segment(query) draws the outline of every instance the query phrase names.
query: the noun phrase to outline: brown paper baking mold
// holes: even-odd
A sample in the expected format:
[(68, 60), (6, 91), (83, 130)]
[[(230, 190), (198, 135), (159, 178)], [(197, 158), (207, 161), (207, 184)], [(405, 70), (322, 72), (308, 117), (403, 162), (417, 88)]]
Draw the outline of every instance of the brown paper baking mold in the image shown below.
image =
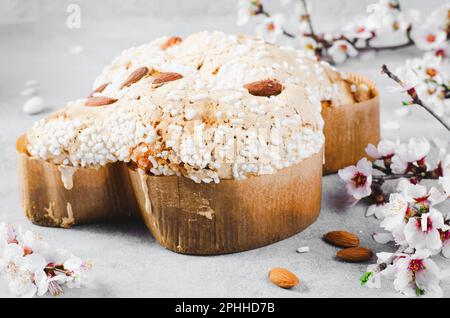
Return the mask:
[(350, 81), (357, 84), (366, 84), (370, 90), (371, 98), (365, 101), (349, 105), (327, 106), (322, 106), (322, 115), (324, 120), (325, 150), (325, 155), (324, 174), (328, 174), (333, 173), (347, 166), (356, 164), (359, 159), (365, 156), (365, 148), (370, 143), (377, 145), (380, 140), (380, 127), (379, 98), (377, 89), (372, 81), (362, 76), (350, 73), (348, 79)]
[(27, 154), (25, 137), (23, 136), (16, 142), (22, 202), (27, 217), (35, 224), (46, 226), (69, 227), (75, 224), (89, 223), (134, 217), (140, 213), (145, 223), (157, 241), (163, 246), (178, 253), (207, 255), (237, 252), (255, 248), (276, 242), (300, 232), (315, 221), (319, 214), (321, 200), (323, 151), (321, 151), (293, 166), (269, 175), (252, 176), (244, 180), (223, 179), (219, 184), (198, 184), (187, 178), (175, 176), (154, 176), (142, 175), (124, 163), (109, 164), (99, 169), (83, 168), (73, 168), (73, 186), (69, 191), (64, 184), (60, 167), (42, 160), (32, 158)]
[[(135, 217), (139, 215), (126, 170), (123, 164), (109, 164), (98, 169), (90, 168), (77, 168), (65, 167), (66, 171), (62, 171), (61, 166), (55, 165), (39, 159), (31, 158), (27, 153), (25, 136), (21, 136), (16, 143), (17, 162), (18, 166), (20, 190), (22, 205), (26, 215), (32, 222), (39, 225), (59, 227), (70, 227), (75, 224), (81, 224)], [(68, 173), (67, 179), (62, 177), (63, 173)]]
[(173, 251), (186, 254), (222, 254), (243, 251), (274, 243), (300, 232), (315, 221), (319, 214), (321, 201), (323, 152), (321, 151), (291, 167), (283, 169), (274, 174), (254, 176), (244, 180), (223, 179), (217, 184), (196, 183), (184, 177), (170, 176), (154, 176), (142, 175), (133, 169), (129, 170), (131, 182), (144, 221), (157, 241), (163, 246)]

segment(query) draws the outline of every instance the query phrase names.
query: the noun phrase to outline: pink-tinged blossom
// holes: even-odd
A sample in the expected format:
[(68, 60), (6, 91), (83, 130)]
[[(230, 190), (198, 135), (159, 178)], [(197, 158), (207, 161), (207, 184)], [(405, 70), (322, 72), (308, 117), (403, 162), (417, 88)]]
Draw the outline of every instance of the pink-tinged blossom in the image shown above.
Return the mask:
[(349, 38), (360, 39), (365, 40), (371, 38), (375, 36), (373, 29), (369, 27), (364, 17), (356, 17), (354, 21), (351, 22), (344, 27), (344, 33), (348, 39)]
[(23, 297), (32, 297), (36, 295), (41, 296), (48, 292), (55, 296), (62, 292), (61, 286), (64, 285), (70, 288), (79, 288), (82, 284), (87, 283), (88, 275), (91, 268), (91, 264), (82, 260), (70, 253), (60, 250), (54, 251), (48, 248), (47, 243), (43, 241), (42, 237), (31, 232), (16, 228), (12, 225), (0, 223), (0, 273), (6, 280), (11, 293), (16, 296)]
[(436, 264), (429, 258), (429, 252), (425, 251), (418, 251), (412, 255), (404, 254), (400, 255), (398, 259), (395, 262), (395, 276), (394, 285), (396, 290), (410, 297), (419, 296), (438, 297), (442, 297), (443, 292), (439, 285), (441, 276), (440, 271)]
[(446, 225), (444, 225), (439, 231), (441, 240), (442, 242), (442, 247), (441, 252), (444, 257), (449, 258), (450, 258), (450, 226)]
[(352, 44), (345, 40), (338, 40), (333, 43), (333, 45), (329, 48), (328, 52), (332, 58), (335, 63), (339, 64), (343, 63), (346, 59), (350, 57), (354, 57), (358, 55), (358, 51), (354, 48)]
[(356, 166), (350, 166), (343, 169), (339, 170), (338, 175), (339, 173), (340, 178), (346, 182), (346, 187), (349, 194), (355, 198), (353, 199), (359, 200), (370, 195), (371, 194), (372, 174), (372, 163), (365, 158), (360, 159)]
[(283, 34), (284, 30), (283, 28), (285, 23), (285, 19), (284, 15), (280, 14), (276, 14), (269, 17), (264, 18), (262, 22), (256, 27), (256, 34), (268, 42), (272, 43), (276, 42), (277, 38)]
[(411, 35), (417, 47), (423, 50), (432, 50), (441, 47), (445, 43), (447, 36), (446, 32), (439, 27), (433, 24), (424, 24), (414, 28)]
[(405, 227), (405, 236), (406, 240), (410, 246), (416, 249), (426, 249), (435, 254), (439, 252), (442, 246), (439, 229), (441, 229), (444, 225), (443, 217), (441, 213), (434, 209), (430, 209), (430, 212), (421, 215), (417, 217), (411, 217)]
[(366, 153), (371, 157), (375, 159), (386, 159), (390, 158), (394, 155), (396, 150), (400, 144), (399, 139), (395, 141), (387, 140), (388, 139), (384, 139), (379, 142), (378, 146), (374, 146), (373, 144), (369, 144), (365, 149)]
[(384, 212), (386, 208), (386, 204), (384, 203), (380, 204), (373, 204), (369, 206), (366, 212), (366, 217), (369, 217), (373, 215), (378, 219), (383, 219), (385, 215)]
[(399, 225), (403, 224), (406, 217), (406, 215), (409, 210), (409, 205), (408, 201), (405, 196), (399, 193), (392, 193), (387, 204), (385, 211), (385, 217), (381, 223), (380, 226), (386, 230), (391, 231)]
[(250, 17), (254, 15), (256, 10), (258, 9), (258, 1), (250, 0), (239, 0), (238, 5), (238, 14), (237, 25), (239, 26), (247, 24), (249, 21)]
[(421, 165), (425, 165), (425, 159), (428, 154), (430, 150), (430, 144), (427, 139), (423, 138), (411, 138), (407, 144), (400, 144), (395, 154), (392, 158), (392, 169), (394, 173), (404, 173), (407, 171), (410, 164), (413, 164), (417, 166)]
[(392, 233), (374, 233), (373, 235), (373, 239), (377, 242), (381, 244), (385, 244), (389, 242), (394, 240)]

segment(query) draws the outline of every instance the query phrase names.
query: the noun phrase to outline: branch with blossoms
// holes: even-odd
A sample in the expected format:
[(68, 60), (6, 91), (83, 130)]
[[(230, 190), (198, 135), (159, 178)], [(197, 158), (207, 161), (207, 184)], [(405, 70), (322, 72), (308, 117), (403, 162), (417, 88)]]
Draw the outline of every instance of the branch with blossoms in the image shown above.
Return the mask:
[(89, 283), (89, 273), (92, 267), (90, 261), (84, 261), (65, 250), (59, 249), (52, 251), (42, 237), (29, 231), (25, 231), (10, 224), (0, 223), (0, 276), (6, 278), (11, 293), (16, 296), (25, 297), (42, 296), (48, 293), (54, 296), (62, 295), (63, 291), (63, 286), (70, 288), (80, 288), (82, 284)]
[[(347, 184), (347, 190), (355, 203), (362, 199), (368, 200), (371, 204), (368, 208), (366, 215), (378, 217), (383, 232), (376, 233), (372, 236), (377, 242), (386, 244), (392, 242), (399, 248), (395, 253), (382, 252), (377, 254), (378, 260), (377, 264), (370, 265), (360, 279), (361, 284), (373, 288), (380, 288), (382, 278), (392, 278), (395, 289), (409, 296), (443, 296), (439, 283), (443, 278), (441, 272), (432, 259), (434, 255), (441, 253), (450, 259), (450, 213), (439, 211), (438, 206), (450, 197), (450, 156), (447, 152), (448, 143), (438, 142), (439, 154), (438, 159), (434, 164), (429, 160), (430, 144), (425, 138), (413, 139), (403, 145), (397, 140), (383, 140), (377, 145), (367, 145), (366, 152), (373, 161), (363, 158), (356, 165), (340, 170), (339, 175)], [(403, 107), (417, 105), (425, 109), (449, 131), (449, 127), (445, 120), (448, 102), (448, 90), (449, 76), (444, 71), (442, 58), (431, 54), (425, 54), (424, 58), (408, 59), (403, 67), (398, 70), (399, 75), (393, 74), (385, 64), (381, 71), (399, 85), (394, 90), (400, 90), (407, 94), (411, 100), (403, 102)], [(425, 179), (437, 181), (438, 187), (427, 188), (419, 183)], [(385, 192), (385, 183), (397, 181), (395, 193)]]
[[(404, 82), (396, 75), (390, 71), (386, 65), (382, 65), (382, 73), (386, 74), (390, 78), (393, 80), (410, 96), (411, 100), (403, 103), (404, 106), (415, 105), (421, 106), (423, 108), (434, 117), (450, 132), (450, 125), (447, 124), (445, 120), (441, 118), (443, 112), (440, 112), (441, 116), (436, 112), (420, 98), (414, 84), (408, 84)], [(428, 93), (439, 96), (443, 103), (450, 103), (450, 90), (445, 81), (440, 82), (440, 83), (435, 80), (430, 78), (431, 79), (426, 80), (425, 83), (429, 82), (434, 84), (436, 87), (431, 90), (427, 89)], [(439, 71), (434, 68), (429, 68), (425, 71), (429, 77), (436, 77), (436, 73)]]
[[(273, 43), (280, 37), (285, 36), (292, 40), (309, 54), (315, 56), (319, 59), (335, 64), (339, 64), (350, 58), (369, 52), (376, 52), (401, 49), (414, 46), (421, 50), (430, 51), (437, 55), (447, 56), (450, 50), (448, 43), (450, 36), (450, 4), (446, 4), (434, 11), (423, 21), (418, 10), (403, 11), (400, 1), (394, 0), (382, 0), (367, 7), (367, 15), (354, 18), (351, 22), (344, 26), (341, 31), (334, 33), (318, 32), (313, 25), (310, 12), (310, 5), (304, 0), (291, 1), (287, 0), (281, 1), (285, 5), (294, 2), (294, 18), (291, 24), (295, 31), (287, 31), (288, 24), (284, 15), (279, 13), (271, 14), (266, 8), (262, 0), (240, 0), (237, 25), (243, 25), (249, 22), (251, 17), (257, 20), (259, 16), (263, 17), (256, 27), (256, 34)], [(386, 40), (396, 35), (402, 35), (402, 40), (394, 44), (386, 44)]]
[[(385, 244), (392, 243), (398, 247), (395, 253), (377, 252), (377, 264), (370, 265), (360, 279), (361, 284), (373, 288), (380, 288), (382, 278), (393, 278), (394, 289), (409, 296), (442, 296), (440, 281), (445, 277), (431, 258), (440, 253), (450, 259), (450, 214), (439, 207), (441, 203), (448, 200), (450, 196), (450, 155), (447, 151), (448, 141), (436, 141), (436, 145), (439, 150), (438, 158), (434, 163), (429, 159), (431, 147), (429, 142), (424, 138), (413, 138), (403, 145), (399, 140), (383, 140), (377, 145), (367, 145), (366, 152), (371, 161), (363, 157), (357, 164), (340, 170), (339, 175), (346, 183), (347, 190), (355, 204), (362, 199), (370, 202), (366, 215), (375, 217), (381, 221), (380, 226), (384, 231), (373, 234), (374, 241)], [(403, 102), (403, 107), (418, 105), (432, 115), (446, 130), (450, 131), (446, 118), (449, 114), (450, 99), (449, 92), (450, 77), (446, 72), (442, 56), (426, 52), (422, 58), (407, 59), (404, 65), (394, 73), (384, 64), (381, 71), (398, 85), (390, 90), (405, 92), (410, 99)], [(420, 184), (424, 180), (434, 180), (437, 186), (428, 188)], [(386, 183), (397, 182), (394, 192), (390, 193), (386, 189)]]
[[(382, 140), (377, 146), (369, 145), (365, 151), (374, 161), (363, 158), (356, 165), (339, 170), (339, 176), (347, 183), (347, 190), (355, 203), (362, 199), (368, 200), (371, 204), (368, 209), (366, 215), (375, 217), (381, 220), (380, 226), (385, 231), (373, 234), (374, 241), (385, 244), (392, 242), (399, 248), (395, 253), (377, 253), (378, 263), (370, 266), (361, 278), (361, 284), (373, 288), (380, 288), (382, 277), (393, 277), (395, 289), (409, 296), (417, 295), (442, 296), (442, 290), (439, 285), (442, 278), (441, 272), (431, 257), (439, 253), (450, 258), (450, 213), (439, 211), (438, 206), (450, 197), (450, 154), (446, 154), (446, 148), (441, 147), (438, 162), (432, 165), (428, 159), (430, 148), (429, 142), (424, 138), (417, 139), (411, 138), (407, 144), (402, 144), (398, 141)], [(394, 193), (386, 193), (383, 187), (385, 183), (395, 179), (397, 183)], [(439, 187), (427, 188), (419, 183), (425, 179), (437, 180)]]

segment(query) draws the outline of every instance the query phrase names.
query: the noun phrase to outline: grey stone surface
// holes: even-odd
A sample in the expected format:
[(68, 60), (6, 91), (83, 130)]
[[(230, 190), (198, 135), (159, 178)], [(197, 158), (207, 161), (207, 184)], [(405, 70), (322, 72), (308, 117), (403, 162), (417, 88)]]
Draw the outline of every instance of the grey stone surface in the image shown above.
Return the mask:
[[(323, 177), (323, 197), (321, 214), (317, 222), (300, 234), (272, 245), (243, 253), (207, 257), (178, 255), (159, 246), (140, 222), (78, 226), (69, 230), (38, 227), (27, 221), (20, 207), (15, 160), (14, 140), (35, 121), (63, 105), (65, 101), (85, 95), (90, 91), (92, 80), (111, 59), (127, 47), (143, 43), (163, 34), (185, 34), (206, 29), (215, 29), (230, 32), (241, 31), (235, 25), (235, 2), (229, 0), (203, 1), (120, 1), (77, 1), (82, 9), (82, 29), (70, 30), (65, 27), (66, 5), (74, 1), (19, 1), (1, 0), (0, 18), (0, 221), (18, 224), (41, 234), (56, 247), (64, 247), (83, 257), (93, 259), (95, 283), (89, 288), (67, 291), (67, 297), (171, 297), (398, 297), (390, 282), (385, 282), (382, 289), (376, 290), (360, 287), (358, 279), (368, 264), (346, 264), (333, 259), (337, 249), (322, 242), (321, 236), (329, 230), (345, 229), (361, 236), (361, 244), (377, 251), (391, 251), (395, 247), (379, 245), (371, 239), (371, 234), (378, 230), (378, 221), (364, 217), (366, 206), (362, 203), (350, 209), (342, 208), (340, 195), (343, 186), (336, 175)], [(415, 49), (384, 53), (371, 60), (359, 60), (346, 64), (343, 68), (367, 75), (374, 79), (380, 88), (382, 107), (382, 121), (393, 120), (400, 122), (402, 128), (397, 131), (382, 131), (385, 137), (400, 136), (403, 140), (415, 136), (448, 138), (445, 131), (423, 111), (415, 108), (411, 117), (399, 118), (394, 115), (394, 110), (399, 107), (402, 95), (388, 93), (384, 87), (390, 82), (379, 74), (379, 66), (386, 62), (394, 68), (402, 63), (405, 58), (416, 55)], [(364, 8), (366, 1), (335, 1), (316, 2), (318, 25), (329, 24), (326, 14), (342, 9), (342, 14), (335, 14), (337, 20)], [(48, 110), (44, 113), (34, 116), (23, 115), (21, 108), (26, 98), (19, 96), (26, 80), (38, 80), (38, 92), (45, 100)], [(293, 290), (283, 290), (271, 284), (267, 278), (268, 270), (279, 266), (289, 268), (301, 278), (301, 284)], [(408, 1), (408, 5), (416, 4), (425, 10), (445, 1)], [(0, 298), (9, 296), (6, 284), (0, 280)], [(76, 45), (84, 46), (84, 52), (71, 55), (69, 48)], [(295, 253), (299, 246), (310, 246), (311, 252), (302, 254)], [(450, 297), (450, 284), (443, 283), (444, 295)], [(438, 256), (437, 261), (442, 269), (449, 262)]]

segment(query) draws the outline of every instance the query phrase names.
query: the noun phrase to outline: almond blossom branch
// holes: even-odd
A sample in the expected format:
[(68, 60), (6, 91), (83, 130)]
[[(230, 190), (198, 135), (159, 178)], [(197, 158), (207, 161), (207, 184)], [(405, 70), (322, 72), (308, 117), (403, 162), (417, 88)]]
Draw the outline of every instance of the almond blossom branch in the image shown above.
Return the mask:
[(397, 250), (397, 251), (393, 253), (390, 257), (383, 262), (379, 263), (375, 269), (374, 268), (373, 273), (378, 273), (382, 271), (387, 268), (388, 265), (391, 265), (398, 256), (398, 254), (400, 254), (404, 252), (408, 247), (406, 246), (400, 246)]
[[(313, 24), (306, 0), (300, 0), (298, 7), (301, 11), (299, 20), (306, 32), (293, 33), (286, 30), (283, 21), (274, 22), (268, 20), (265, 26), (266, 32), (260, 32), (263, 37), (271, 38), (273, 42), (277, 36), (284, 35), (297, 41), (309, 53), (316, 56), (319, 60), (323, 60), (333, 64), (339, 64), (350, 58), (358, 56), (362, 53), (396, 50), (414, 46), (421, 50), (431, 51), (438, 56), (444, 57), (448, 54), (446, 46), (450, 36), (449, 18), (444, 14), (448, 9), (448, 4), (442, 6), (433, 11), (430, 15), (420, 22), (419, 11), (414, 9), (403, 11), (399, 1), (391, 0), (381, 0), (367, 7), (369, 14), (359, 19), (353, 19), (334, 35), (330, 33), (318, 33)], [(247, 23), (249, 16), (262, 15), (271, 19), (282, 18), (282, 14), (270, 14), (264, 7), (261, 0), (250, 0), (252, 7), (246, 15), (246, 10), (240, 10), (242, 24)], [(390, 34), (390, 32), (400, 33), (404, 34), (406, 41), (396, 44), (373, 44), (374, 40), (381, 39), (383, 34)], [(241, 6), (245, 6), (244, 0)]]
[(423, 108), (439, 121), (449, 132), (450, 130), (450, 126), (440, 117), (428, 106), (421, 100), (416, 91), (414, 87), (409, 86), (402, 81), (398, 76), (391, 72), (385, 64), (383, 64), (382, 67), (382, 73), (387, 75), (390, 78), (400, 85), (407, 93), (410, 96), (411, 100), (410, 104), (415, 104), (420, 106)]
[(406, 32), (407, 42), (406, 42), (402, 44), (383, 46), (377, 47), (371, 45), (370, 43), (375, 37), (370, 38), (364, 43), (367, 44), (363, 47), (354, 46), (357, 51), (362, 52), (373, 51), (377, 52), (391, 50), (396, 50), (405, 48), (416, 45), (415, 44), (415, 43), (411, 36), (412, 25), (411, 27), (411, 25), (407, 27)]

